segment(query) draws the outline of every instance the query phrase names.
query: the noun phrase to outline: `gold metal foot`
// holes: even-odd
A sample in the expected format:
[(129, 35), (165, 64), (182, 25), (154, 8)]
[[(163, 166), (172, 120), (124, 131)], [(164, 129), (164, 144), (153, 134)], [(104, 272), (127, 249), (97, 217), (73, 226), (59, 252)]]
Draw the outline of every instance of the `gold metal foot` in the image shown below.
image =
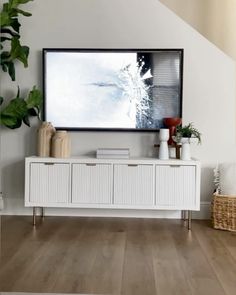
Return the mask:
[(36, 226), (36, 207), (33, 207), (33, 226)]
[[(33, 226), (36, 226), (37, 212), (37, 207), (33, 207)], [(42, 220), (45, 218), (45, 212), (44, 207), (40, 207), (41, 211), (40, 216)]]
[(191, 230), (192, 220), (192, 211), (190, 210), (188, 210), (188, 230)]
[(0, 262), (1, 264), (2, 256), (2, 217), (0, 213)]
[(45, 217), (45, 208), (43, 207), (41, 207), (41, 218), (44, 219)]
[(187, 216), (187, 211), (185, 210), (183, 210), (181, 211), (182, 215), (182, 220), (185, 221), (186, 221), (188, 217)]

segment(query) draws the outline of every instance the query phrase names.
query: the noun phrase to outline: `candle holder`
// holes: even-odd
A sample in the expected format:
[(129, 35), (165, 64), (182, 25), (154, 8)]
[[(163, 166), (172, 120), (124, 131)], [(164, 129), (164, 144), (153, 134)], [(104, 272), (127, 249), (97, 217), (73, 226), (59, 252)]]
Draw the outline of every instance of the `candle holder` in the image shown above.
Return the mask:
[(159, 136), (160, 143), (159, 154), (159, 159), (164, 160), (170, 159), (169, 158), (169, 151), (167, 142), (169, 138), (169, 129), (160, 129)]

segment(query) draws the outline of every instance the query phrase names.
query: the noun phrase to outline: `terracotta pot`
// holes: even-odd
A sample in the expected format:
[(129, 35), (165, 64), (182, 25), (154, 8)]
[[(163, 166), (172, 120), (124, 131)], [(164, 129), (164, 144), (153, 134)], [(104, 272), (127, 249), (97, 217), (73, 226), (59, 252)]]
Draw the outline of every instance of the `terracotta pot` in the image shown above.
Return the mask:
[(169, 128), (169, 132), (170, 136), (169, 135), (168, 145), (173, 145), (175, 144), (172, 138), (175, 135), (176, 127), (182, 123), (182, 119), (178, 117), (167, 117), (169, 118), (164, 118), (163, 121), (164, 125)]

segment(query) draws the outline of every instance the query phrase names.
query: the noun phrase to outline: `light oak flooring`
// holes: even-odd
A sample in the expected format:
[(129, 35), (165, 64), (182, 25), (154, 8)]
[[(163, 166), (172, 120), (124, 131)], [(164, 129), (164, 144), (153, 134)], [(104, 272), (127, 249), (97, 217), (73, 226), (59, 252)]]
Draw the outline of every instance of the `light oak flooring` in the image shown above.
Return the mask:
[(236, 295), (236, 233), (215, 230), (211, 228), (209, 221), (193, 221), (192, 231), (188, 231), (180, 220), (99, 218), (59, 217), (46, 217), (45, 221), (33, 229), (30, 217), (18, 217), (2, 217), (2, 231), (0, 279), (0, 291), (28, 292), (106, 294), (147, 295)]

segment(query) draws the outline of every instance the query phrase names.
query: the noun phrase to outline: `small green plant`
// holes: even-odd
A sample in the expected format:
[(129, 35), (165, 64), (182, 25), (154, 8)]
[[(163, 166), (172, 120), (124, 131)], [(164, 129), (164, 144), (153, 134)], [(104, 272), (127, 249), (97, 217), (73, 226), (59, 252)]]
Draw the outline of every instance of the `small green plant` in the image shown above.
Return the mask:
[(177, 143), (178, 142), (180, 142), (182, 137), (187, 138), (196, 138), (198, 139), (198, 143), (201, 143), (201, 134), (193, 125), (193, 123), (190, 123), (184, 126), (177, 126), (176, 129), (176, 135), (175, 135)]

